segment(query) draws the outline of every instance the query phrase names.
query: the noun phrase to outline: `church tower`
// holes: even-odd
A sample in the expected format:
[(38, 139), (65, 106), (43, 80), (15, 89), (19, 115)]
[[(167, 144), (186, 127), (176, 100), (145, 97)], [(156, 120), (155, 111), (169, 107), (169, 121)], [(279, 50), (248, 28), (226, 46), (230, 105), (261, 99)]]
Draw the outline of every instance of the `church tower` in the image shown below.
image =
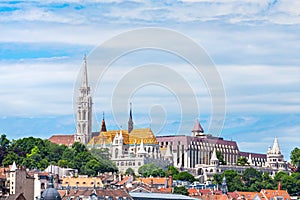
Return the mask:
[(88, 84), (87, 63), (86, 56), (84, 56), (84, 60), (83, 73), (81, 86), (79, 90), (79, 95), (77, 105), (77, 129), (75, 134), (75, 138), (74, 138), (76, 142), (80, 142), (84, 144), (87, 144), (91, 138), (92, 132), (92, 99), (90, 93), (90, 88)]
[(133, 126), (132, 113), (132, 103), (130, 103), (130, 110), (128, 124), (128, 133), (129, 133), (133, 130)]

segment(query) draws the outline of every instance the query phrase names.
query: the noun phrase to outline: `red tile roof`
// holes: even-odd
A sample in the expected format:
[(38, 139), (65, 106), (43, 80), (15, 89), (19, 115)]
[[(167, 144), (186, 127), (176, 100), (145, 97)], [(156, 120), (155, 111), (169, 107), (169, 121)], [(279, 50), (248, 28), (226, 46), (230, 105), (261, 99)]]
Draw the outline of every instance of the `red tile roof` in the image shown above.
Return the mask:
[(146, 184), (151, 185), (151, 180), (153, 184), (154, 185), (165, 185), (163, 184), (167, 185), (168, 183), (168, 177), (149, 177), (147, 178), (137, 178), (136, 180)]
[(250, 200), (255, 199), (253, 198), (257, 195), (261, 198), (262, 195), (258, 192), (250, 192), (238, 191), (236, 192), (240, 198), (241, 197), (243, 198), (241, 199)]
[(50, 142), (55, 143), (61, 145), (71, 146), (74, 142), (74, 135), (52, 135), (49, 139)]
[(287, 191), (285, 190), (268, 190), (262, 189), (260, 193), (261, 193), (263, 197), (265, 197), (266, 200), (270, 200), (271, 198), (275, 199), (274, 197), (280, 196), (284, 198), (282, 199), (288, 200), (292, 199), (291, 198)]
[(189, 196), (196, 198), (200, 198), (201, 196), (201, 192), (200, 194), (199, 189), (191, 188), (189, 190), (188, 188)]
[[(105, 197), (111, 197), (115, 200), (118, 200), (118, 197), (127, 197), (131, 199), (133, 198), (125, 191), (120, 189), (97, 189), (95, 190), (98, 197), (104, 196)], [(68, 197), (73, 197), (73, 199), (76, 199), (76, 197), (88, 197), (95, 191), (91, 189), (87, 189), (85, 190), (69, 190), (67, 194), (66, 191), (67, 190), (58, 190), (63, 200), (66, 200), (70, 198)]]

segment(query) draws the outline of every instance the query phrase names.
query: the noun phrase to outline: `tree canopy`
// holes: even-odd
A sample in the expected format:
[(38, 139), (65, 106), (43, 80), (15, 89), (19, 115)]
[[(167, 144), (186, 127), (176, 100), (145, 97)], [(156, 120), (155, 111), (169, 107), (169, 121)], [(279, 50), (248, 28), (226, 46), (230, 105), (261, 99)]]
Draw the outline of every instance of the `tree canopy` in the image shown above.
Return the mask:
[(267, 173), (262, 173), (258, 171), (253, 168), (247, 168), (240, 176), (236, 171), (232, 170), (227, 170), (221, 174), (214, 174), (214, 180), (216, 184), (221, 184), (224, 176), (225, 176), (229, 192), (238, 191), (249, 191), (254, 192), (254, 191), (258, 192), (262, 189), (274, 189), (274, 190), (278, 188), (278, 183), (280, 182), (282, 186), (282, 189), (287, 190), (290, 195), (296, 195), (300, 193), (300, 173), (298, 172), (293, 173), (290, 175), (284, 172), (278, 172), (273, 178)]
[(298, 167), (298, 171), (299, 171), (300, 165), (300, 149), (296, 147), (296, 148), (293, 149), (290, 156), (291, 162), (295, 167)]
[(64, 145), (60, 145), (52, 143), (48, 140), (43, 140), (39, 138), (29, 137), (16, 140), (9, 141), (6, 137), (6, 135), (1, 135), (0, 140), (0, 161), (1, 165), (6, 166), (10, 165), (15, 161), (17, 165), (24, 166), (30, 169), (38, 169), (42, 170), (46, 168), (51, 164), (56, 164), (61, 167), (78, 169), (79, 173), (88, 175), (93, 176), (103, 172), (113, 172), (118, 170), (111, 160), (107, 150), (96, 150), (88, 151), (84, 144), (76, 142), (70, 147)]

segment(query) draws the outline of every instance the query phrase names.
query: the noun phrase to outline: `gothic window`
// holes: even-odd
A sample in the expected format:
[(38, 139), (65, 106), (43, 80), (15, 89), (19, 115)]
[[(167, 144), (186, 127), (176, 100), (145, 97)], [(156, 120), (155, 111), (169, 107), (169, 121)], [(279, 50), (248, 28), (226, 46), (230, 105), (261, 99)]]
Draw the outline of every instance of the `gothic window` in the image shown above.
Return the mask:
[(118, 156), (118, 149), (115, 149), (115, 158), (119, 157)]
[(82, 114), (82, 120), (85, 120), (85, 111), (83, 109)]

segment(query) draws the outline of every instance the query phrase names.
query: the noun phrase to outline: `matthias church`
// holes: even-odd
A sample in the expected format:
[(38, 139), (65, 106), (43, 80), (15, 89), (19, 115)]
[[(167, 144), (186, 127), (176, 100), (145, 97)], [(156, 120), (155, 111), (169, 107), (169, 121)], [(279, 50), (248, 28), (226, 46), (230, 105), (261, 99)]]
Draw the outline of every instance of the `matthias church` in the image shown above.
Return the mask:
[[(84, 61), (82, 79), (77, 102), (77, 116), (76, 133), (73, 135), (54, 135), (49, 138), (50, 141), (59, 144), (71, 145), (75, 142), (79, 142), (85, 144), (88, 149), (96, 148), (98, 149), (105, 148), (109, 149), (112, 161), (114, 161), (120, 172), (125, 172), (127, 168), (132, 168), (137, 174), (138, 168), (145, 164), (154, 163), (163, 168), (172, 165), (181, 170), (190, 172), (202, 182), (209, 180), (217, 173), (222, 173), (226, 170), (235, 170), (240, 174), (247, 168), (252, 167), (259, 171), (268, 173), (273, 176), (279, 171), (290, 172), (289, 163), (285, 161), (280, 149), (277, 137), (274, 139), (273, 146), (269, 148), (265, 154), (240, 151), (236, 141), (225, 140), (221, 137), (216, 137), (205, 133), (197, 118), (195, 124), (190, 133), (183, 135), (155, 136), (150, 128), (135, 128), (133, 121), (132, 107), (130, 103), (128, 126), (127, 130), (107, 130), (105, 121), (104, 114), (99, 132), (92, 132), (92, 107), (93, 103), (88, 82), (87, 65), (87, 61), (85, 56)], [(247, 158), (247, 166), (242, 166), (237, 165), (237, 160), (242, 157)], [(225, 163), (220, 163), (217, 157), (217, 151), (223, 155)]]

